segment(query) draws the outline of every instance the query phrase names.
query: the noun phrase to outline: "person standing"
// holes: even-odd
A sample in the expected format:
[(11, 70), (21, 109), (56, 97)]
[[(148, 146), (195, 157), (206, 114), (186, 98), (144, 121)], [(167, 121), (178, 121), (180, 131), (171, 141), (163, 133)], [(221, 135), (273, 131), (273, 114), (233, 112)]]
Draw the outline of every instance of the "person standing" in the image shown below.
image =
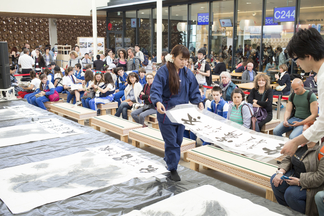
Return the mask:
[(127, 51), (128, 55), (127, 66), (127, 71), (129, 71), (138, 70), (140, 65), (140, 61), (139, 58), (135, 57), (135, 49), (133, 47), (129, 47)]
[(140, 48), (138, 44), (136, 44), (135, 47), (136, 56), (140, 61), (141, 62), (145, 61), (144, 60), (144, 55), (142, 51), (140, 51)]
[(293, 139), (288, 141), (282, 149), (281, 152), (283, 154), (292, 155), (297, 151), (298, 146), (310, 142), (318, 142), (324, 135), (324, 104), (320, 104), (324, 99), (324, 41), (322, 37), (316, 29), (311, 28), (309, 29), (299, 29), (298, 31), (292, 38), (288, 44), (287, 49), (289, 56), (293, 58), (296, 63), (305, 71), (318, 71), (317, 78), (318, 84), (319, 108), (319, 116), (312, 126), (311, 126), (300, 135)]
[(180, 148), (182, 143), (185, 127), (184, 125), (180, 124), (172, 123), (166, 115), (166, 111), (180, 104), (185, 104), (190, 103), (198, 105), (200, 109), (204, 109), (204, 107), (199, 90), (199, 85), (192, 71), (185, 67), (185, 65), (190, 56), (189, 50), (184, 46), (179, 44), (172, 49), (171, 54), (165, 57), (167, 64), (161, 67), (155, 77), (151, 90), (151, 99), (152, 103), (157, 109), (157, 116), (162, 136), (165, 143), (165, 153), (164, 160), (166, 161), (167, 167), (171, 174), (170, 179), (174, 181), (181, 181), (180, 177), (177, 172), (177, 167), (180, 160)]
[(20, 56), (18, 60), (18, 64), (22, 69), (22, 74), (29, 74), (29, 73), (32, 69), (34, 65), (34, 61), (32, 57), (30, 56), (29, 55), (29, 49), (27, 49), (25, 48), (23, 52), (24, 52), (24, 54)]
[[(210, 75), (210, 67), (208, 63), (207, 63), (205, 59), (206, 53), (205, 49), (202, 48), (198, 50), (198, 60), (196, 64), (195, 63), (195, 68), (196, 78), (199, 85), (207, 85), (207, 79), (209, 79)], [(206, 88), (204, 88), (204, 94), (206, 94)]]

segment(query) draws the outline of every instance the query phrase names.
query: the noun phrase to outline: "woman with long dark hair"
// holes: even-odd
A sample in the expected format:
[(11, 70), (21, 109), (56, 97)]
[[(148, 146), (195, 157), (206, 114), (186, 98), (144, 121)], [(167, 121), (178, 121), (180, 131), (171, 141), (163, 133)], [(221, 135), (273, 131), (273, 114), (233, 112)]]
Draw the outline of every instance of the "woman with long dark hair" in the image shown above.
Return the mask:
[(116, 66), (118, 67), (122, 67), (124, 71), (127, 71), (127, 53), (125, 49), (121, 48), (120, 50), (119, 48), (117, 55), (118, 53), (118, 57)]
[(190, 103), (199, 105), (200, 110), (204, 108), (199, 90), (199, 86), (195, 77), (191, 70), (188, 69), (185, 65), (190, 56), (189, 50), (184, 45), (176, 45), (172, 50), (170, 55), (165, 56), (167, 62), (166, 65), (162, 66), (157, 73), (151, 88), (150, 97), (152, 103), (158, 110), (157, 116), (161, 133), (165, 143), (165, 155), (164, 159), (171, 174), (171, 180), (176, 181), (181, 181), (180, 177), (177, 172), (177, 167), (180, 160), (180, 148), (182, 143), (185, 126), (181, 124), (172, 123), (166, 115), (165, 112), (177, 105)]

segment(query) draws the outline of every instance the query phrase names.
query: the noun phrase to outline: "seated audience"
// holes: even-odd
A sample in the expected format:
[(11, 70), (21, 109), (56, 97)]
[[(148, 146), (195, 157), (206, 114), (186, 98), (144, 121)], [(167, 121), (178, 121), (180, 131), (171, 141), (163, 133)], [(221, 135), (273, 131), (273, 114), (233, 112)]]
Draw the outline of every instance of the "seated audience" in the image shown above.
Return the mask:
[(81, 64), (80, 63), (76, 63), (74, 68), (75, 72), (74, 74), (77, 79), (84, 80), (84, 73), (81, 67)]
[(37, 73), (42, 71), (42, 67), (43, 68), (47, 66), (43, 57), (42, 54), (41, 54), (39, 49), (36, 49), (35, 51), (35, 55), (33, 56), (35, 68), (35, 70)]
[(217, 56), (215, 60), (217, 64), (215, 66), (213, 72), (214, 75), (220, 75), (222, 72), (226, 71), (226, 66), (223, 59), (224, 58), (218, 57)]
[(146, 74), (146, 70), (144, 68), (140, 68), (138, 71), (139, 76), (139, 80), (140, 84), (144, 87), (144, 86), (147, 82), (145, 74)]
[[(256, 116), (258, 120), (259, 128), (261, 131), (262, 126), (271, 121), (272, 119), (272, 110), (273, 92), (270, 86), (270, 80), (268, 76), (264, 74), (258, 74), (255, 78), (254, 83), (254, 87), (250, 93), (248, 97), (248, 102), (253, 105), (253, 109), (257, 116)], [(259, 109), (264, 109), (266, 114), (266, 116), (261, 116), (257, 114), (258, 110)], [(258, 112), (262, 115), (261, 111)]]
[(240, 72), (244, 72), (246, 69), (247, 63), (247, 59), (245, 58), (242, 63), (240, 63), (238, 64), (236, 70), (235, 68), (235, 72), (240, 73)]
[[(65, 72), (65, 76), (63, 78), (63, 88), (68, 91), (67, 102), (68, 104), (73, 98), (73, 102), (75, 105), (75, 98), (76, 100), (77, 105), (80, 105), (81, 103), (80, 99), (83, 95), (83, 89), (74, 89), (73, 87), (74, 85), (82, 83), (82, 80), (77, 79), (73, 74), (74, 73), (73, 68), (74, 67), (68, 67)], [(71, 88), (72, 86), (73, 90)]]
[(227, 120), (228, 119), (241, 125), (242, 125), (247, 128), (250, 129), (251, 125), (251, 111), (253, 115), (253, 109), (251, 105), (246, 102), (245, 101), (245, 95), (243, 91), (238, 88), (233, 90), (232, 95), (231, 95), (233, 103), (229, 103), (229, 108), (227, 116)]
[(14, 75), (16, 73), (16, 69), (17, 70), (15, 65), (11, 65), (10, 68), (10, 75), (11, 87), (14, 87), (15, 91), (15, 96), (18, 96), (18, 92), (23, 91), (23, 87), (22, 89), (18, 84), (18, 81)]
[(55, 93), (55, 88), (53, 84), (47, 79), (47, 75), (45, 74), (41, 74), (40, 77), (41, 82), (38, 89), (37, 90), (37, 94), (30, 98), (30, 100), (32, 104), (45, 110), (47, 110), (47, 109), (44, 104), (46, 102), (50, 101), (49, 96)]
[(100, 59), (100, 55), (97, 55), (96, 57), (97, 61), (96, 59), (93, 63), (93, 68), (97, 71), (101, 71), (104, 65), (104, 62)]
[(116, 83), (117, 79), (117, 77), (115, 73), (114, 74), (114, 69), (117, 67), (113, 64), (112, 64), (108, 66), (105, 66), (104, 70), (106, 73), (110, 73), (113, 79), (114, 83)]
[(231, 96), (234, 89), (238, 87), (231, 81), (231, 76), (229, 72), (222, 72), (220, 75), (220, 87), (222, 90), (222, 96), (225, 101), (231, 101), (232, 99), (232, 97)]
[(97, 105), (100, 104), (104, 104), (112, 102), (114, 97), (113, 96), (112, 94), (115, 92), (115, 85), (113, 81), (112, 77), (110, 73), (105, 73), (103, 78), (103, 85), (95, 85), (94, 83), (93, 88), (97, 91), (95, 92), (99, 92), (99, 95), (97, 96), (89, 101), (89, 105), (92, 110), (97, 110)]
[(90, 108), (89, 103), (89, 101), (93, 98), (89, 96), (92, 89), (93, 91), (93, 82), (94, 78), (93, 73), (90, 69), (87, 69), (85, 72), (84, 77), (84, 81), (83, 79), (82, 84), (84, 88), (84, 95), (81, 100), (82, 104), (82, 106), (86, 108)]
[(150, 115), (152, 114), (156, 114), (156, 110), (150, 99), (150, 90), (154, 79), (154, 75), (150, 73), (146, 75), (146, 79), (147, 83), (145, 84), (143, 89), (139, 97), (142, 100), (144, 100), (144, 106), (140, 108), (133, 111), (132, 111), (131, 115), (135, 122), (142, 124), (145, 128), (146, 127), (148, 126), (144, 124), (145, 117)]
[(268, 76), (270, 76), (270, 72), (268, 70), (272, 69), (276, 69), (275, 61), (274, 63), (272, 58), (270, 58), (269, 62), (268, 62), (264, 71), (265, 72), (266, 72)]
[(120, 105), (121, 101), (120, 100), (124, 95), (124, 91), (127, 85), (127, 74), (124, 72), (123, 67), (116, 67), (114, 71), (117, 77), (117, 80), (115, 84), (116, 88), (114, 99), (116, 101), (118, 101), (118, 105)]
[(63, 77), (64, 77), (62, 72), (61, 71), (59, 66), (55, 66), (54, 70), (55, 74), (54, 77), (54, 82), (55, 90), (59, 93), (60, 93), (64, 90), (63, 85)]
[(273, 134), (278, 136), (282, 136), (282, 134), (287, 132), (292, 131), (292, 132), (288, 138), (292, 139), (302, 134), (303, 126), (308, 123), (313, 122), (316, 118), (318, 114), (318, 106), (317, 99), (315, 94), (309, 91), (304, 89), (303, 83), (301, 79), (295, 78), (292, 83), (292, 88), (294, 92), (290, 96), (287, 104), (283, 122), (282, 122), (274, 129)]
[(124, 120), (125, 118), (127, 121), (127, 110), (132, 108), (133, 104), (135, 103), (139, 103), (140, 99), (139, 97), (141, 93), (142, 89), (142, 85), (138, 82), (139, 80), (138, 76), (135, 72), (131, 72), (128, 76), (127, 78), (127, 82), (128, 84), (124, 91), (124, 101), (121, 101), (121, 103), (119, 106), (115, 115), (115, 116), (119, 117), (121, 113)]
[(27, 101), (27, 102), (31, 104), (30, 98), (37, 94), (37, 92), (34, 92), (39, 88), (41, 81), (38, 77), (38, 76), (35, 71), (30, 71), (30, 73), (29, 73), (32, 80), (31, 81), (29, 86), (27, 87), (22, 87), (27, 93), (24, 97)]
[(212, 90), (212, 93), (213, 99), (211, 102), (210, 107), (207, 108), (207, 110), (212, 112), (225, 118), (227, 118), (228, 110), (229, 106), (227, 102), (222, 98), (222, 89), (219, 87), (218, 86), (214, 86)]
[(252, 64), (251, 62), (247, 64), (247, 70), (244, 71), (242, 75), (242, 83), (253, 82), (256, 75), (256, 73), (253, 69), (253, 62)]
[(317, 91), (317, 74), (315, 73), (316, 74), (312, 73), (314, 74), (310, 74), (310, 76), (306, 78), (306, 81), (304, 83), (304, 87), (310, 88), (309, 90), (315, 93), (316, 95)]
[[(286, 156), (279, 165), (276, 173), (271, 178), (270, 183), (275, 196), (278, 203), (282, 205), (287, 206), (294, 210), (307, 215), (318, 215), (315, 200), (319, 197), (314, 195), (323, 189), (324, 185), (324, 159), (319, 160), (320, 151), (324, 144), (320, 144), (314, 142), (310, 142), (305, 145), (297, 149), (296, 153), (292, 156)], [(318, 201), (323, 205), (323, 198)], [(282, 179), (283, 175), (290, 179)]]
[(73, 67), (76, 65), (74, 64), (80, 63), (81, 60), (80, 59), (77, 53), (78, 52), (72, 51), (70, 53), (70, 60), (68, 61), (68, 65), (66, 66), (74, 68)]
[(275, 76), (275, 78), (277, 82), (279, 85), (276, 89), (273, 94), (276, 95), (289, 95), (290, 93), (291, 87), (291, 83), (290, 76), (287, 72), (288, 68), (286, 64), (283, 64), (279, 66), (280, 77), (277, 73)]

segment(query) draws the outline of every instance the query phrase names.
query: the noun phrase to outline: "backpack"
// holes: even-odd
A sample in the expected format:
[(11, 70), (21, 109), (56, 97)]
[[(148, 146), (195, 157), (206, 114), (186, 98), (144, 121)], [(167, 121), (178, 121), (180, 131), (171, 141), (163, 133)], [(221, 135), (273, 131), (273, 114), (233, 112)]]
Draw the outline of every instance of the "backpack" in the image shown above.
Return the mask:
[(146, 55), (144, 55), (144, 62), (143, 60), (142, 65), (147, 66), (149, 62), (148, 60), (148, 56)]
[[(291, 100), (293, 107), (293, 109), (292, 109), (290, 118), (294, 117), (295, 113), (295, 106), (293, 102), (293, 100), (295, 95), (294, 91), (291, 95)], [(310, 101), (311, 95), (314, 93), (311, 91), (309, 91), (307, 96), (307, 100), (309, 104), (310, 107)]]
[(256, 117), (254, 113), (253, 115), (250, 107), (248, 104), (243, 104), (241, 110), (241, 114), (243, 119), (243, 107), (244, 105), (248, 106), (248, 108), (250, 112), (251, 116), (251, 120), (250, 129), (255, 131), (260, 132), (260, 130), (257, 118)]

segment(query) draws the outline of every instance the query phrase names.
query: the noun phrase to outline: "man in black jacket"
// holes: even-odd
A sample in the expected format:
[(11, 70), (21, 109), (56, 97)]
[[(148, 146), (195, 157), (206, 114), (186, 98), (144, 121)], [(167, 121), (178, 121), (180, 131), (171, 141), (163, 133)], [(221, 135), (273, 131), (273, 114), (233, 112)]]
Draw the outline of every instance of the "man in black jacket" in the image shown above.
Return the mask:
[(101, 71), (104, 65), (104, 63), (101, 59), (100, 61), (100, 55), (98, 55), (95, 57), (98, 59), (94, 61), (93, 64), (94, 69), (97, 70)]
[(216, 57), (216, 61), (217, 63), (213, 71), (214, 76), (215, 75), (219, 75), (224, 71), (226, 71), (226, 66), (224, 62), (223, 63), (223, 58), (219, 57)]

